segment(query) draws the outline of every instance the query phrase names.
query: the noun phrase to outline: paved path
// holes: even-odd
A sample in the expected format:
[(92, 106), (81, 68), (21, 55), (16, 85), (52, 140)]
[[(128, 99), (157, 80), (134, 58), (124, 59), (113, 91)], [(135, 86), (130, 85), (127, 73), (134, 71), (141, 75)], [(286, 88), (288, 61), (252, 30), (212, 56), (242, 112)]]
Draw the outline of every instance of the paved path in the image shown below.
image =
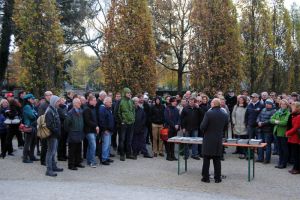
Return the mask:
[[(96, 199), (103, 200), (110, 199), (114, 200), (123, 199), (161, 199), (165, 200), (172, 199), (195, 199), (199, 200), (204, 199), (261, 199), (265, 200), (270, 199), (300, 199), (300, 175), (290, 175), (287, 170), (291, 168), (281, 170), (273, 168), (279, 158), (273, 155), (272, 164), (266, 165), (257, 162), (256, 175), (255, 181), (247, 182), (247, 161), (238, 159), (238, 157), (229, 153), (225, 155), (226, 161), (222, 162), (222, 171), (227, 177), (220, 185), (213, 182), (207, 184), (200, 182), (201, 176), (202, 160), (198, 161), (189, 159), (188, 172), (180, 176), (177, 175), (177, 162), (170, 162), (160, 158), (148, 159), (140, 157), (136, 161), (132, 160), (128, 160), (122, 162), (115, 158), (115, 162), (110, 166), (99, 166), (94, 169), (86, 167), (77, 171), (68, 171), (66, 162), (59, 162), (59, 166), (65, 168), (64, 172), (58, 174), (58, 177), (54, 178), (45, 176), (45, 167), (38, 164), (38, 162), (33, 164), (25, 164), (21, 162), (21, 152), (19, 149), (14, 157), (8, 157), (4, 160), (0, 159), (0, 200), (13, 200), (17, 199), (30, 200), (50, 200), (69, 199), (76, 200)], [(226, 150), (232, 152), (232, 147)]]

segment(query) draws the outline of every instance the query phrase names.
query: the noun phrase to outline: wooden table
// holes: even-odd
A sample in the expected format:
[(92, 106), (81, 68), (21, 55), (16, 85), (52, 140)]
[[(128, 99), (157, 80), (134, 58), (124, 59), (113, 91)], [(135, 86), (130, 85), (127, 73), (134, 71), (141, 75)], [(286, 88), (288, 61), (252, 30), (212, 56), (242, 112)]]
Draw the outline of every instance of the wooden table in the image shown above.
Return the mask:
[[(253, 151), (255, 149), (259, 148), (263, 148), (267, 145), (266, 143), (262, 143), (258, 145), (244, 144), (236, 144), (228, 143), (224, 142), (223, 144), (224, 146), (233, 147), (242, 147), (247, 148), (248, 166), (248, 180), (250, 183), (251, 179), (251, 171), (252, 171), (252, 179), (254, 179), (255, 175), (255, 153), (253, 153), (253, 159), (251, 159), (251, 150)], [(173, 137), (168, 139), (168, 142), (171, 142), (177, 144), (186, 144), (184, 145), (191, 144), (202, 144), (202, 141), (188, 140), (183, 140), (177, 139), (180, 137)], [(182, 174), (182, 172), (180, 170), (180, 153), (184, 152), (185, 147), (181, 152), (180, 148), (179, 147), (178, 154), (178, 175)], [(185, 172), (187, 172), (187, 159), (183, 159), (185, 160)], [(194, 139), (191, 137), (185, 137), (188, 139)], [(251, 160), (252, 160), (253, 164), (252, 162), (252, 170), (251, 169)]]

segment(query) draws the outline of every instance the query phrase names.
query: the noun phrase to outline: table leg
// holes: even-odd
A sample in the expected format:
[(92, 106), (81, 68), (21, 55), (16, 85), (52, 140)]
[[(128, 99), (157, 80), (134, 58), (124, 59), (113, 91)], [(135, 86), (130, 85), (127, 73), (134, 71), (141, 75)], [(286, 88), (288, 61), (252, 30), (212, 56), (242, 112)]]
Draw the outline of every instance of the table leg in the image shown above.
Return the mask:
[(178, 144), (177, 143), (178, 147), (178, 175), (180, 175), (180, 145)]
[(246, 148), (249, 150), (247, 150), (248, 152), (248, 182), (250, 182), (250, 177), (251, 169), (250, 171), (251, 165), (250, 161), (251, 163), (251, 154), (250, 147)]
[(184, 152), (185, 164), (185, 172), (187, 172), (187, 158), (185, 154), (185, 149), (188, 148), (188, 144), (185, 144)]
[(253, 180), (255, 176), (255, 152), (253, 148)]

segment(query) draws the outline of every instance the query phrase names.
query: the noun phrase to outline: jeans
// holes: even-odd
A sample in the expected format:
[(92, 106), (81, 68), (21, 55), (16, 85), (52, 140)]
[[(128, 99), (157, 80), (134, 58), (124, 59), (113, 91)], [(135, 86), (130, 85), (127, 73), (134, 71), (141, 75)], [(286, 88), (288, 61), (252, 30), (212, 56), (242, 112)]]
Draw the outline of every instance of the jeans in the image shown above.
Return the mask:
[(132, 147), (133, 129), (133, 124), (127, 125), (129, 124), (122, 124), (121, 128), (121, 132), (119, 136), (119, 145), (120, 155), (123, 156), (124, 156), (126, 152), (126, 155), (132, 155)]
[(249, 139), (254, 139), (257, 134), (257, 129), (258, 128), (254, 127), (248, 125), (247, 128), (247, 133), (249, 137)]
[(94, 133), (88, 133), (86, 136), (86, 137), (88, 141), (88, 143), (86, 155), (87, 162), (88, 166), (90, 164), (96, 164), (95, 154), (96, 152), (96, 134)]
[(278, 148), (279, 156), (279, 161), (278, 165), (286, 166), (288, 161), (289, 154), (288, 145), (288, 138), (284, 137), (276, 137), (277, 139)]
[(46, 159), (47, 171), (49, 172), (53, 172), (53, 170), (57, 168), (55, 160), (55, 155), (57, 151), (58, 142), (57, 138), (51, 137), (49, 138), (47, 138), (47, 148)]
[(102, 162), (103, 162), (109, 159), (110, 153), (111, 137), (112, 133), (107, 131), (105, 132), (103, 132), (102, 135)]
[[(184, 134), (186, 138), (187, 137), (198, 137), (198, 130), (191, 130), (193, 131), (189, 131)], [(198, 156), (198, 145), (196, 144), (192, 144), (192, 156)], [(188, 157), (189, 157), (189, 145), (187, 144), (184, 145), (185, 151), (185, 156)]]
[[(272, 145), (271, 147), (273, 140), (273, 134), (271, 133), (265, 133), (261, 132), (259, 133), (258, 134), (258, 139), (262, 139), (262, 142), (266, 142), (267, 143), (266, 150), (266, 154), (265, 159), (266, 161), (270, 161), (271, 157)], [(262, 161), (263, 159), (264, 161), (264, 149), (262, 148), (258, 148), (258, 160)]]

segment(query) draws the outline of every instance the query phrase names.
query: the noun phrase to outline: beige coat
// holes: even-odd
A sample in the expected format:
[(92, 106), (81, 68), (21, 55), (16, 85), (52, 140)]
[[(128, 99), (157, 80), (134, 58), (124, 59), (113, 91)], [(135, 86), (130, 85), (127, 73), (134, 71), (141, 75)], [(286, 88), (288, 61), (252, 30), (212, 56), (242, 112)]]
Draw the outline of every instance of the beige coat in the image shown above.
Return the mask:
[(247, 130), (245, 124), (245, 118), (246, 108), (235, 105), (232, 114), (232, 121), (234, 126), (233, 130), (235, 135), (247, 135)]

